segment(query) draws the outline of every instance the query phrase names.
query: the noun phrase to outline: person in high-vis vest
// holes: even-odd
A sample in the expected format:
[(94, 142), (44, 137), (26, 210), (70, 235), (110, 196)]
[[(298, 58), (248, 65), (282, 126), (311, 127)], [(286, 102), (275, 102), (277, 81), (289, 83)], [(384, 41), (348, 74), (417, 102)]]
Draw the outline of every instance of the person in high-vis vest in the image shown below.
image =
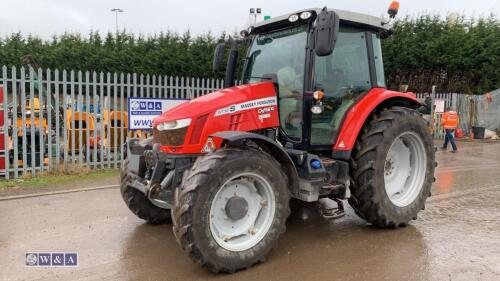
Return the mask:
[(442, 149), (446, 150), (448, 146), (448, 142), (450, 142), (452, 146), (454, 154), (457, 150), (457, 148), (454, 137), (454, 132), (457, 127), (459, 123), (459, 118), (457, 112), (452, 110), (451, 108), (447, 108), (447, 110), (443, 115), (441, 121), (441, 123), (444, 128), (446, 133), (445, 136), (445, 140)]

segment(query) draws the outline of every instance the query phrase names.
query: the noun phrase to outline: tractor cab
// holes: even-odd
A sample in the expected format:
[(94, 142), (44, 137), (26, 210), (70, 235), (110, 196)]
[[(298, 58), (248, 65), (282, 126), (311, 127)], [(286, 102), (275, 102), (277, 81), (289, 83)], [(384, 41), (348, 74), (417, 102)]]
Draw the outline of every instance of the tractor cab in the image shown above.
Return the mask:
[(242, 84), (256, 83), (271, 79), (275, 83), (278, 94), (279, 115), (281, 127), (282, 141), (296, 148), (312, 151), (326, 151), (331, 149), (337, 138), (343, 118), (359, 97), (373, 88), (385, 88), (385, 81), (380, 38), (387, 34), (388, 29), (379, 18), (341, 10), (310, 9), (300, 11), (272, 19), (253, 26), (241, 33), (247, 37), (249, 46), (241, 73)]

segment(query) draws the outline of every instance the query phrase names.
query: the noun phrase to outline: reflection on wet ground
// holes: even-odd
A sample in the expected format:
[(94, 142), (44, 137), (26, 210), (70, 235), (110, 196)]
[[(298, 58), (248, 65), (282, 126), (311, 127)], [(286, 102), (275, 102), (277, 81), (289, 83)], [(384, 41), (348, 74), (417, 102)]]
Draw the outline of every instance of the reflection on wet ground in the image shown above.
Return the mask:
[[(210, 273), (190, 261), (176, 243), (169, 225), (153, 226), (142, 223), (125, 208), (117, 189), (76, 193), (0, 202), (0, 280), (33, 279), (80, 279), (99, 280), (108, 279), (131, 280), (203, 280), (208, 279), (237, 280), (500, 280), (500, 148), (499, 144), (462, 144), (460, 153), (454, 154), (440, 151), (437, 155), (439, 164), (432, 196), (428, 201), (427, 207), (410, 226), (396, 230), (378, 229), (367, 225), (349, 209), (345, 217), (336, 221), (327, 221), (319, 217), (314, 205), (296, 202), (285, 233), (264, 263), (232, 275)], [(24, 266), (24, 253), (31, 251), (77, 251), (79, 255), (79, 268), (30, 268)]]

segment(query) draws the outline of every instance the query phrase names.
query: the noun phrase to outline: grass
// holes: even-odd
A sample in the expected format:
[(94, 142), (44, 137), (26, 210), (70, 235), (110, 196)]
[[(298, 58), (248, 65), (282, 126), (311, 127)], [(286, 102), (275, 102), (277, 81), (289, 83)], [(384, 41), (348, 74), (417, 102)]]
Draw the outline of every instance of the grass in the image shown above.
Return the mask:
[(69, 183), (80, 180), (81, 180), (83, 175), (86, 180), (93, 179), (97, 179), (110, 176), (115, 176), (119, 175), (119, 169), (102, 169), (92, 170), (86, 167), (76, 166), (72, 166), (70, 165), (62, 169), (46, 173), (32, 177), (31, 174), (23, 176), (22, 178), (9, 180), (0, 180), (0, 190), (11, 188), (31, 187), (53, 185), (60, 185)]

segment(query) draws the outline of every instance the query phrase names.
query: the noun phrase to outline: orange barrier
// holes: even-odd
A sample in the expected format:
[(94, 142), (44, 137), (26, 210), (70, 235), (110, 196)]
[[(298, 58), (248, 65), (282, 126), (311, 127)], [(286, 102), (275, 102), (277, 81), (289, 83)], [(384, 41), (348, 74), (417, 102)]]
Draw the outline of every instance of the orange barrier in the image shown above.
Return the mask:
[[(70, 108), (67, 111), (66, 125), (67, 129), (68, 141), (68, 148), (71, 152), (74, 148), (77, 152), (87, 144), (87, 139), (94, 135), (95, 127), (95, 119), (93, 115), (86, 112), (73, 112)], [(80, 139), (79, 140), (80, 131), (82, 135), (82, 144), (79, 143)], [(74, 145), (71, 137), (74, 132)], [(72, 118), (74, 118), (74, 129), (72, 126)], [(87, 137), (87, 131), (91, 134)], [(81, 121), (81, 128), (80, 125), (80, 119)], [(88, 118), (88, 123), (86, 122)]]
[[(106, 142), (110, 148), (118, 148), (121, 144), (125, 142), (125, 138), (127, 137), (128, 133), (128, 117), (127, 112), (121, 111), (112, 111), (109, 115), (109, 119), (105, 121), (105, 136)], [(109, 126), (109, 136), (108, 134), (108, 130), (107, 126)], [(122, 135), (121, 130), (123, 130), (123, 140)], [(116, 142), (115, 139), (115, 132), (116, 134)]]

